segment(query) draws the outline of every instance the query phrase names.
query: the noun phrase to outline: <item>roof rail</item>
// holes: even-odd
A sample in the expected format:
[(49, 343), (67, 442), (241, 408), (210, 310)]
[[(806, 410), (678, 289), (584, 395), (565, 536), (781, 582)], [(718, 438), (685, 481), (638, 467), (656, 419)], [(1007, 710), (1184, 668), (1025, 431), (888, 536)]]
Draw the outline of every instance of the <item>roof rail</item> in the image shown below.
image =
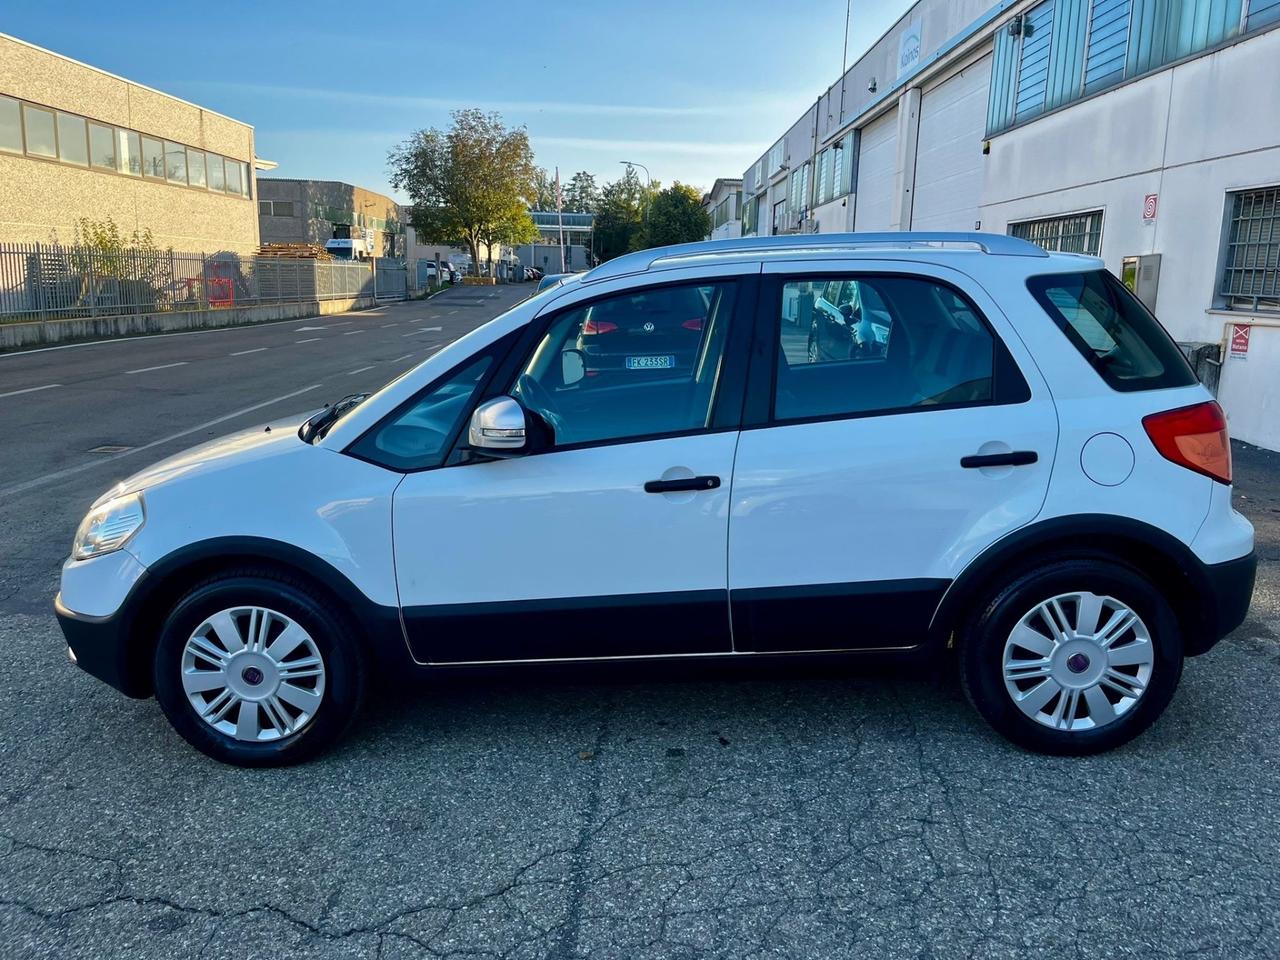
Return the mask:
[(1027, 257), (1048, 257), (1047, 252), (1031, 242), (1005, 234), (974, 232), (896, 232), (863, 233), (799, 234), (721, 239), (659, 247), (627, 254), (605, 262), (583, 276), (586, 282), (646, 271), (659, 261), (727, 253), (776, 250), (875, 246), (901, 248), (941, 244), (962, 244), (976, 247), (988, 254)]

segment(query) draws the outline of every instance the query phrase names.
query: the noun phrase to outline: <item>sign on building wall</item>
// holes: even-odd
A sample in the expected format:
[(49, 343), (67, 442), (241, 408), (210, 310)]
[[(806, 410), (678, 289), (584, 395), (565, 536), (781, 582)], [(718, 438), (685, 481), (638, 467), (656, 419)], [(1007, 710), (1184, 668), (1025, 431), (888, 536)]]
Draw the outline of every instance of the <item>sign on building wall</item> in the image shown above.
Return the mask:
[(922, 49), (921, 36), (921, 25), (919, 21), (906, 28), (900, 39), (897, 79), (900, 79), (913, 70), (920, 62)]
[(1143, 207), (1143, 220), (1149, 223), (1156, 220), (1158, 211), (1158, 194), (1150, 194), (1145, 196)]
[(1236, 359), (1247, 359), (1251, 332), (1251, 326), (1247, 324), (1233, 324), (1231, 333), (1230, 356)]

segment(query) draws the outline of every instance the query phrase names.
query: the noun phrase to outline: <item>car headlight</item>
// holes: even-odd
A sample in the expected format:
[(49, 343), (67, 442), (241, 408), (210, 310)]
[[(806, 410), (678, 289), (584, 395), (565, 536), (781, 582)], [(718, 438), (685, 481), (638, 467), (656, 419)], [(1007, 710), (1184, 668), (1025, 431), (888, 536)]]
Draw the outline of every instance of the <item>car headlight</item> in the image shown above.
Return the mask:
[(112, 552), (122, 548), (145, 523), (145, 512), (140, 494), (134, 493), (111, 499), (92, 508), (78, 527), (73, 544), (72, 555), (74, 560), (82, 560)]

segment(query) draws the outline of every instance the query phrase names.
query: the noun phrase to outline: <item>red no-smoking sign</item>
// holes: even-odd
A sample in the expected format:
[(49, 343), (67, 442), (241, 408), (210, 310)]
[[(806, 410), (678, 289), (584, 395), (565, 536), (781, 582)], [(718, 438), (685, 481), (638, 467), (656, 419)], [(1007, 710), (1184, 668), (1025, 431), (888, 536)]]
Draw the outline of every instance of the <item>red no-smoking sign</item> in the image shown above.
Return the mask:
[(1250, 324), (1232, 324), (1230, 351), (1231, 356), (1237, 358), (1246, 358), (1249, 348), (1251, 329)]

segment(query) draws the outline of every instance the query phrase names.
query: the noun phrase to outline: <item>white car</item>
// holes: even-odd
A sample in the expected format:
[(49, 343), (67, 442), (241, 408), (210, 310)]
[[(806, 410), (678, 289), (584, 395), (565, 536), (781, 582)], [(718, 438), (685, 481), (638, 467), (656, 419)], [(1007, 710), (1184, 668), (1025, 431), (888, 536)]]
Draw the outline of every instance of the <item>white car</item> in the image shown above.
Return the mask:
[[(75, 662), (132, 697), (155, 695), (176, 729), (201, 751), (236, 765), (296, 762), (333, 742), (354, 718), (369, 677), (501, 663), (615, 659), (862, 656), (905, 661), (954, 656), (971, 702), (1001, 734), (1030, 749), (1079, 755), (1111, 748), (1142, 732), (1169, 704), (1186, 657), (1203, 653), (1245, 618), (1255, 575), (1252, 526), (1232, 508), (1230, 448), (1223, 414), (1161, 326), (1096, 258), (1057, 254), (996, 234), (899, 234), (719, 240), (625, 255), (529, 298), (372, 395), (195, 448), (127, 479), (98, 500), (77, 532), (55, 604)], [(886, 331), (881, 350), (831, 358), (809, 355), (804, 327), (782, 322), (781, 304), (832, 279), (853, 282)], [(578, 339), (614, 336), (621, 317), (634, 376), (592, 376)], [(646, 350), (646, 326), (660, 344), (669, 324), (701, 332), (694, 362), (666, 370)], [(696, 287), (701, 316), (679, 314)]]

